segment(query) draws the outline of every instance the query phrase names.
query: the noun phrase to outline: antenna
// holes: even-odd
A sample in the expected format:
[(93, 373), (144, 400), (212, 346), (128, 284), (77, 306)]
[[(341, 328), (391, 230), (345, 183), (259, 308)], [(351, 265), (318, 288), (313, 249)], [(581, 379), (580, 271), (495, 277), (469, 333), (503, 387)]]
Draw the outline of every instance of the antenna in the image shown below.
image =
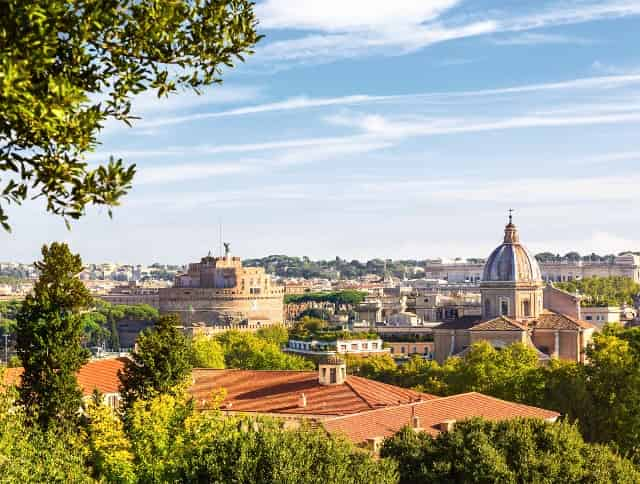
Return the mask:
[(513, 213), (515, 210), (511, 208), (509, 210), (509, 223), (512, 224), (513, 222)]
[(223, 251), (222, 246), (223, 236), (223, 232), (222, 221), (220, 217), (219, 219), (219, 251), (220, 257), (222, 257)]

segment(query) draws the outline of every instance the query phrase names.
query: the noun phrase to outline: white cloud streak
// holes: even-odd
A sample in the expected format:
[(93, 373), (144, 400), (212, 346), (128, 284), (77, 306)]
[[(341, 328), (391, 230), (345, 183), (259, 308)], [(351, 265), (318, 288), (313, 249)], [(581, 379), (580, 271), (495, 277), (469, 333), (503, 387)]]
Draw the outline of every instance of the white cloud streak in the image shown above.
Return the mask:
[(627, 85), (640, 84), (640, 74), (630, 74), (615, 76), (603, 76), (575, 79), (566, 81), (523, 85), (504, 88), (451, 92), (418, 93), (403, 95), (364, 95), (360, 94), (328, 98), (295, 97), (280, 101), (206, 113), (197, 113), (180, 116), (167, 117), (141, 121), (136, 126), (141, 129), (145, 129), (217, 118), (231, 117), (276, 112), (304, 110), (320, 108), (396, 102), (440, 102), (458, 98), (473, 97), (496, 96), (508, 94), (562, 90), (611, 89)]
[[(574, 1), (515, 16), (506, 12), (494, 13), (491, 19), (481, 12), (473, 14), (474, 20), (469, 22), (468, 18), (445, 15), (459, 2), (447, 1), (401, 0), (394, 2), (381, 2), (379, 7), (360, 8), (360, 0), (350, 0), (349, 2), (302, 0), (293, 4), (284, 0), (269, 0), (258, 9), (261, 20), (266, 28), (302, 30), (320, 32), (297, 38), (272, 42), (257, 50), (257, 58), (265, 62), (325, 62), (357, 56), (367, 56), (381, 53), (395, 55), (414, 51), (437, 43), (488, 34), (518, 32), (549, 27), (631, 16), (640, 14), (640, 3), (634, 0)], [(526, 6), (539, 6), (538, 2)]]

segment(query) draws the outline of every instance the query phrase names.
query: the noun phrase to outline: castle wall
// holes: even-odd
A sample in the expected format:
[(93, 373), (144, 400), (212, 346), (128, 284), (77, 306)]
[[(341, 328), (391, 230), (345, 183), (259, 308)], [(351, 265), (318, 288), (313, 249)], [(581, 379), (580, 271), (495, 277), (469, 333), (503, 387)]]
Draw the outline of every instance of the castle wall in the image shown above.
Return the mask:
[(160, 313), (178, 313), (186, 326), (200, 321), (209, 324), (221, 324), (246, 320), (264, 323), (283, 322), (283, 294), (281, 289), (276, 289), (265, 295), (251, 295), (229, 289), (193, 288), (168, 288), (160, 290)]

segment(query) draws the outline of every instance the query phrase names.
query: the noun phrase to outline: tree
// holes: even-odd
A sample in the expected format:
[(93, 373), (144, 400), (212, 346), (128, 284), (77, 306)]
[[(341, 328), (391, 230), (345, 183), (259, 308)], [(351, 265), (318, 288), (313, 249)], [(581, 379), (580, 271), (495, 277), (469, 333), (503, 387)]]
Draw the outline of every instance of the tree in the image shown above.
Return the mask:
[(88, 351), (82, 348), (83, 322), (80, 311), (90, 305), (92, 296), (77, 276), (83, 270), (80, 255), (72, 254), (66, 244), (53, 242), (50, 246), (43, 246), (42, 251), (43, 260), (34, 264), (40, 275), (32, 293), (26, 297), (17, 316), (17, 352), (24, 368), (20, 388), (21, 401), (29, 413), (45, 428), (53, 421), (73, 423), (76, 419), (81, 405), (82, 394), (76, 379), (76, 373), (88, 359)]
[(536, 419), (522, 419), (494, 422), (473, 419), (457, 423), (452, 431), (441, 433), (435, 438), (424, 432), (418, 433), (407, 427), (383, 444), (380, 456), (397, 460), (401, 484), (429, 482), (438, 483), (462, 482), (469, 483), (481, 483), (498, 482), (502, 483), (535, 482), (557, 483), (576, 482), (640, 482), (640, 473), (630, 461), (619, 456), (606, 447), (585, 443), (575, 426), (565, 423), (552, 424)]
[(192, 364), (194, 368), (202, 368), (221, 369), (225, 367), (225, 360), (222, 346), (220, 344), (216, 339), (205, 337), (197, 337), (193, 339), (192, 346), (193, 357)]
[(289, 339), (289, 333), (287, 329), (283, 326), (279, 325), (272, 325), (267, 327), (259, 329), (256, 333), (258, 337), (263, 339), (280, 347), (287, 343)]
[(159, 394), (176, 394), (182, 391), (191, 373), (192, 351), (189, 341), (179, 327), (181, 323), (177, 315), (172, 314), (161, 317), (153, 328), (147, 329), (138, 337), (136, 349), (126, 363), (123, 371), (119, 373), (121, 395), (124, 409), (128, 411), (136, 400), (147, 400)]
[(593, 277), (585, 278), (580, 280), (557, 283), (557, 287), (566, 291), (574, 293), (578, 292), (583, 295), (583, 299), (580, 303), (584, 306), (619, 306), (625, 304), (634, 304), (634, 298), (640, 294), (640, 284), (636, 283), (632, 278), (621, 276), (611, 276), (609, 277)]
[[(195, 89), (220, 82), (224, 67), (233, 67), (235, 59), (242, 60), (259, 38), (252, 3), (248, 0), (212, 0), (159, 2), (152, 0), (112, 0), (99, 2), (63, 0), (9, 0), (0, 3), (0, 173), (6, 173), (4, 185), (0, 187), (0, 202), (19, 204), (29, 196), (43, 197), (48, 212), (63, 216), (65, 220), (80, 218), (89, 204), (116, 206), (129, 189), (135, 172), (135, 164), (126, 168), (122, 160), (110, 159), (105, 165), (90, 169), (84, 157), (98, 145), (97, 135), (106, 121), (112, 119), (130, 124), (133, 117), (130, 113), (132, 97), (152, 88), (160, 98), (183, 89)], [(4, 207), (0, 204), (0, 224), (9, 231), (8, 217)]]
[(314, 369), (314, 363), (299, 356), (285, 353), (275, 344), (262, 339), (251, 333), (234, 331), (228, 331), (217, 336), (217, 340), (222, 344), (225, 357), (225, 365), (229, 368), (235, 368), (259, 370), (297, 370)]

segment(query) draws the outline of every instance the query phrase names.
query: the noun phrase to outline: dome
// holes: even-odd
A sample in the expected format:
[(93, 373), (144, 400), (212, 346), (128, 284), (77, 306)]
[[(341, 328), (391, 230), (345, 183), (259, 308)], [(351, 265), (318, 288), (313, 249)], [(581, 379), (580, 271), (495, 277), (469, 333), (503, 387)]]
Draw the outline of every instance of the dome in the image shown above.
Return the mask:
[(522, 282), (535, 283), (542, 282), (542, 277), (540, 268), (537, 261), (520, 242), (517, 229), (510, 219), (509, 223), (505, 228), (505, 233), (504, 242), (494, 250), (487, 260), (483, 273), (483, 282), (509, 282), (518, 283)]

